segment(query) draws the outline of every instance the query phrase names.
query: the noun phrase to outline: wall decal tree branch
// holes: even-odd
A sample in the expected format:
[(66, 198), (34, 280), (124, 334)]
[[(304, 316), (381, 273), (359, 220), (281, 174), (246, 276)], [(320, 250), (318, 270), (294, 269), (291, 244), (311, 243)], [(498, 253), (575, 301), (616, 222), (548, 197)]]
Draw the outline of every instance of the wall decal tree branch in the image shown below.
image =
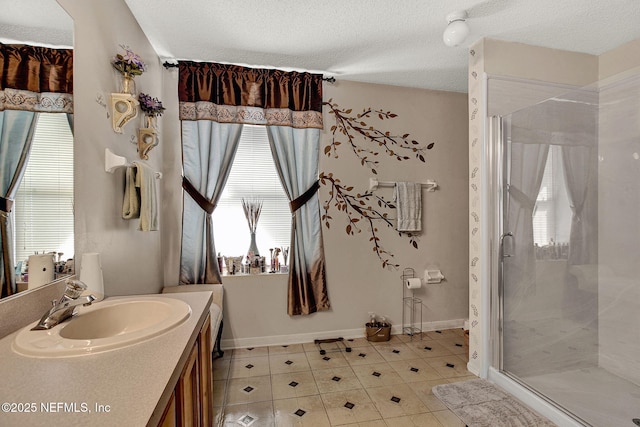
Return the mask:
[[(381, 121), (398, 117), (393, 112), (367, 107), (360, 114), (352, 115), (352, 109), (342, 109), (330, 100), (322, 104), (330, 108), (329, 114), (333, 115), (336, 123), (329, 128), (332, 135), (331, 141), (323, 150), (328, 157), (338, 158), (338, 151), (344, 140), (359, 161), (360, 165), (368, 168), (373, 174), (377, 174), (376, 168), (380, 161), (375, 157), (383, 152), (399, 161), (411, 160), (409, 154), (413, 154), (416, 159), (424, 163), (426, 151), (432, 149), (435, 144), (420, 145), (418, 141), (409, 138), (410, 134), (395, 135), (366, 123), (376, 117)], [(321, 172), (319, 178), (322, 185), (329, 186), (329, 199), (324, 202), (322, 220), (328, 229), (332, 220), (331, 211), (332, 207), (345, 214), (347, 218), (346, 233), (351, 236), (362, 232), (362, 223), (365, 223), (370, 234), (369, 240), (372, 244), (372, 250), (380, 260), (383, 268), (397, 269), (401, 266), (393, 260), (394, 254), (385, 249), (382, 245), (377, 224), (382, 224), (387, 227), (395, 228), (389, 217), (389, 211), (395, 209), (395, 205), (370, 191), (362, 193), (354, 192), (354, 186), (344, 186), (332, 173)], [(418, 238), (414, 234), (399, 232), (399, 237), (408, 238), (411, 246), (418, 250)]]
[[(344, 143), (338, 139), (345, 138), (352, 151), (360, 161), (361, 165), (369, 168), (373, 174), (377, 174), (376, 168), (380, 161), (375, 158), (382, 151), (399, 161), (411, 159), (407, 154), (413, 154), (415, 158), (424, 163), (426, 150), (433, 149), (434, 142), (421, 147), (419, 142), (409, 138), (411, 134), (394, 135), (387, 131), (380, 130), (364, 122), (377, 116), (380, 121), (396, 118), (398, 114), (378, 109), (366, 108), (360, 113), (352, 116), (352, 109), (342, 109), (330, 99), (330, 101), (322, 103), (330, 108), (329, 114), (333, 115), (335, 119), (335, 124), (331, 126), (332, 142), (324, 148), (324, 154), (338, 158), (338, 147)], [(357, 144), (357, 138), (362, 138), (369, 146)]]

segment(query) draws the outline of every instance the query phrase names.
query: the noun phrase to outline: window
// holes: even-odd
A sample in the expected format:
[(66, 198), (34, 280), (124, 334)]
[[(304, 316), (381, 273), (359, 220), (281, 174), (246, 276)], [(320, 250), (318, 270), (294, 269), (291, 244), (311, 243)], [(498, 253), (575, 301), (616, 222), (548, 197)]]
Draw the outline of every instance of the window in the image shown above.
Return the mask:
[(544, 173), (533, 216), (534, 243), (540, 247), (544, 247), (548, 245), (560, 245), (565, 246), (569, 240), (571, 221), (571, 211), (566, 189), (562, 161), (561, 146), (550, 146)]
[(245, 256), (250, 245), (250, 233), (241, 202), (242, 198), (255, 198), (264, 200), (256, 232), (256, 240), (260, 254), (269, 261), (269, 248), (289, 246), (291, 234), (291, 215), (288, 199), (283, 189), (273, 161), (265, 126), (244, 125), (238, 148), (228, 180), (213, 215), (215, 244), (216, 250), (224, 256)]
[(14, 211), (14, 250), (16, 263), (25, 259), (36, 252), (63, 252), (63, 260), (74, 256), (73, 180), (73, 138), (66, 114), (39, 113), (34, 134), (30, 156), (24, 176), (15, 198)]

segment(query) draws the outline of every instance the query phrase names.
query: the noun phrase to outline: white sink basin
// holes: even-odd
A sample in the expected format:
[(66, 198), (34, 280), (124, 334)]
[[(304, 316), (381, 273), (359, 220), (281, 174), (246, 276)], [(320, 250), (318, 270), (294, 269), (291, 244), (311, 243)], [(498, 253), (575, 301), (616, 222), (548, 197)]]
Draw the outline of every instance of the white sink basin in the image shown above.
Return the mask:
[(87, 307), (78, 307), (76, 316), (48, 330), (31, 331), (36, 322), (22, 329), (16, 336), (12, 344), (12, 349), (17, 353), (28, 356), (52, 358), (86, 355), (127, 347), (167, 332), (185, 321), (191, 313), (189, 305), (182, 301), (173, 298), (148, 296), (149, 297), (129, 297), (103, 301)]

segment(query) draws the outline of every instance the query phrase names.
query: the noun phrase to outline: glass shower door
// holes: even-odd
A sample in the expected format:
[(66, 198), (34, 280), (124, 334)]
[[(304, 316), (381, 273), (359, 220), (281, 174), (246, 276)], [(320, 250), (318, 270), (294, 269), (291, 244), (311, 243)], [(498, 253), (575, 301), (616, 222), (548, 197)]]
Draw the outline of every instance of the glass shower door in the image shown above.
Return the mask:
[(640, 279), (640, 265), (637, 261), (640, 250), (640, 162), (640, 125), (627, 119), (640, 113), (640, 76), (609, 85), (584, 89), (550, 99), (501, 118), (501, 153), (500, 213), (497, 230), (500, 312), (500, 366), (502, 371), (587, 425), (606, 427), (640, 424), (640, 360), (635, 355), (640, 352)]

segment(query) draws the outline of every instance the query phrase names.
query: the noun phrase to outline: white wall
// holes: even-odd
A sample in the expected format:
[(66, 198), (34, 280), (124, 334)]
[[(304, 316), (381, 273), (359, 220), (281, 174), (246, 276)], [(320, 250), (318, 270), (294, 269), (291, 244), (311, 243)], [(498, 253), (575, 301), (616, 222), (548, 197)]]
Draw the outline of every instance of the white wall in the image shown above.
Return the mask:
[[(59, 2), (74, 20), (74, 101), (75, 121), (74, 132), (75, 168), (75, 222), (76, 260), (85, 252), (97, 252), (101, 253), (106, 295), (157, 293), (162, 287), (162, 262), (160, 248), (160, 232), (139, 232), (137, 220), (125, 221), (121, 219), (124, 171), (120, 170), (113, 175), (104, 172), (104, 152), (106, 147), (132, 161), (137, 158), (136, 145), (131, 142), (142, 123), (142, 117), (136, 118), (125, 127), (124, 135), (113, 132), (107, 110), (96, 101), (97, 96), (108, 102), (110, 93), (120, 90), (119, 75), (110, 64), (111, 58), (122, 51), (119, 45), (127, 45), (144, 59), (149, 71), (135, 79), (138, 91), (160, 97), (161, 68), (157, 56), (123, 0), (102, 1), (98, 0), (60, 0)], [(162, 170), (162, 150), (157, 148), (151, 152), (148, 164), (156, 170)], [(161, 136), (160, 147), (165, 143)]]

